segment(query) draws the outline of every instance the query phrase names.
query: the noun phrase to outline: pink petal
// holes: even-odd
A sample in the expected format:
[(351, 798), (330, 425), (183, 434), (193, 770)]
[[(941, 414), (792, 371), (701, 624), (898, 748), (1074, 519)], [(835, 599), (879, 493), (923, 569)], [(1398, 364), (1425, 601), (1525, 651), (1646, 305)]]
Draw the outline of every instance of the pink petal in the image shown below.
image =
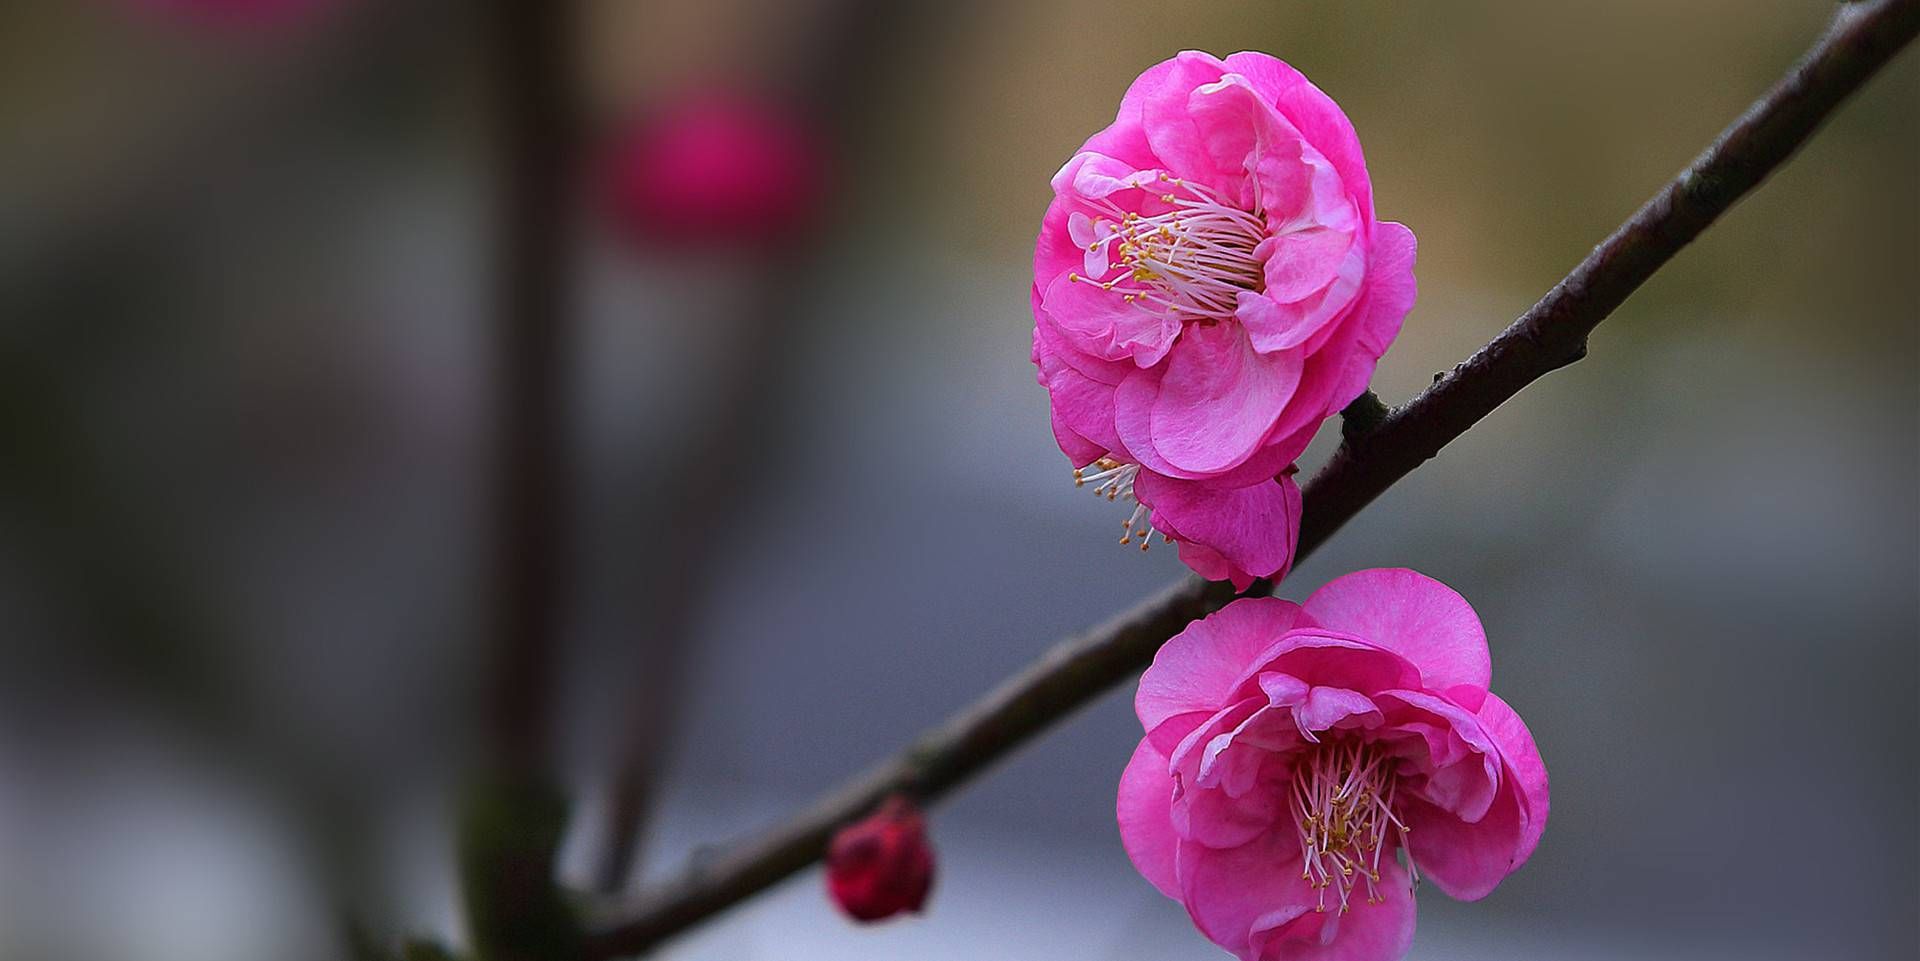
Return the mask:
[[(1258, 674), (1265, 671), (1287, 674), (1313, 685), (1345, 688), (1369, 694), (1419, 685), (1419, 670), (1399, 654), (1360, 638), (1312, 626), (1302, 626), (1286, 633), (1256, 658), (1256, 663), (1235, 682), (1229, 696), (1242, 695), (1257, 689)], [(1302, 618), (1303, 623), (1312, 624), (1308, 618)]]
[(1224, 71), (1219, 60), (1203, 52), (1185, 51), (1173, 57), (1171, 68), (1154, 88), (1144, 90), (1140, 101), (1145, 136), (1161, 166), (1181, 177), (1197, 181), (1236, 197), (1245, 174), (1217, 168), (1200, 127), (1190, 113), (1190, 98), (1197, 88), (1220, 79)]
[(1063, 361), (1043, 340), (1041, 330), (1036, 327), (1033, 359), (1038, 369), (1038, 379), (1049, 393), (1053, 428), (1059, 445), (1078, 468), (1107, 453), (1122, 449), (1113, 424), (1114, 388), (1087, 377)]
[(1256, 578), (1253, 574), (1234, 565), (1218, 552), (1203, 544), (1179, 539), (1175, 544), (1178, 556), (1182, 563), (1203, 579), (1213, 581), (1230, 581), (1237, 592), (1245, 592)]
[(1143, 471), (1136, 480), (1135, 492), (1141, 502), (1152, 508), (1154, 526), (1181, 541), (1203, 545), (1221, 555), (1233, 567), (1256, 576), (1283, 578), (1289, 569), (1297, 537), (1302, 498), (1290, 475), (1235, 490), (1219, 490), (1194, 482), (1167, 478), (1151, 471)]
[(1311, 167), (1305, 155), (1311, 151), (1294, 128), (1242, 76), (1228, 74), (1213, 82), (1195, 88), (1188, 97), (1187, 114), (1197, 129), (1213, 168), (1238, 188), (1225, 196), (1252, 209), (1264, 209), (1270, 219), (1289, 220), (1311, 199)]
[(1120, 291), (1103, 289), (1083, 277), (1076, 281), (1072, 273), (1057, 276), (1042, 295), (1042, 308), (1073, 348), (1102, 359), (1112, 361), (1130, 360), (1139, 367), (1157, 365), (1167, 354), (1181, 330), (1181, 323), (1167, 312), (1147, 309), (1126, 301)]
[[(1340, 244), (1353, 239), (1350, 234), (1317, 228), (1276, 237), (1262, 243), (1270, 285), (1265, 293), (1242, 292), (1237, 298), (1236, 317), (1247, 328), (1251, 344), (1264, 354), (1307, 345), (1310, 354), (1318, 334), (1337, 327), (1362, 293), (1367, 260), (1363, 247), (1357, 243)], [(1304, 260), (1295, 274), (1294, 259)], [(1298, 294), (1297, 299), (1289, 300), (1281, 294)], [(1275, 287), (1274, 273), (1284, 274)]]
[(1140, 168), (1154, 167), (1157, 163), (1145, 131), (1144, 104), (1148, 96), (1165, 85), (1177, 66), (1177, 58), (1170, 58), (1145, 70), (1132, 82), (1122, 98), (1113, 123), (1089, 139), (1082, 149), (1102, 153)]
[(1522, 851), (1529, 829), (1520, 799), (1521, 791), (1508, 784), (1497, 793), (1490, 808), (1477, 822), (1467, 823), (1455, 815), (1419, 797), (1403, 794), (1395, 802), (1409, 828), (1407, 839), (1410, 851), (1423, 876), (1431, 879), (1442, 891), (1459, 900), (1477, 900), (1487, 895), (1524, 860)]
[[(1307, 913), (1287, 925), (1268, 925), (1268, 918), (1257, 923), (1252, 943), (1261, 958), (1291, 961), (1397, 961), (1409, 951), (1415, 930), (1417, 913), (1409, 876), (1398, 863), (1383, 861), (1376, 888), (1384, 900), (1373, 905), (1366, 902), (1363, 894), (1356, 892), (1345, 915), (1330, 907), (1324, 914)], [(1272, 920), (1279, 920), (1285, 914), (1276, 914)]]
[(1281, 829), (1266, 832), (1244, 845), (1223, 850), (1183, 841), (1176, 852), (1176, 871), (1184, 906), (1203, 935), (1245, 961), (1257, 961), (1261, 952), (1253, 943), (1257, 925), (1262, 933), (1282, 926), (1296, 918), (1312, 913), (1318, 897), (1301, 878), (1299, 841), (1290, 822)]
[[(1209, 759), (1224, 767), (1233, 763), (1218, 760), (1231, 745), (1234, 731), (1265, 706), (1258, 698), (1247, 698), (1213, 715), (1187, 735), (1170, 755), (1170, 770), (1177, 786), (1170, 808), (1170, 820), (1176, 834), (1184, 839), (1211, 847), (1228, 848), (1244, 844), (1284, 816), (1284, 792), (1277, 789), (1236, 794), (1217, 788), (1218, 776), (1228, 773), (1221, 769), (1212, 780), (1203, 773)], [(1248, 776), (1258, 777), (1258, 766), (1266, 757), (1254, 748), (1235, 753), (1256, 767)]]
[(1383, 716), (1369, 696), (1348, 689), (1326, 686), (1312, 686), (1304, 701), (1293, 709), (1301, 727), (1310, 732), (1318, 733), (1340, 728), (1367, 728), (1379, 724)]
[(1469, 710), (1478, 710), (1490, 680), (1490, 658), (1483, 629), (1471, 606), (1456, 592), (1436, 580), (1409, 569), (1374, 569), (1353, 573), (1332, 581), (1311, 595), (1303, 607), (1318, 624), (1365, 638), (1404, 656), (1419, 667), (1425, 689), (1446, 691)]
[[(1383, 222), (1376, 226), (1375, 241), (1368, 267), (1365, 298), (1348, 321), (1352, 329), (1336, 336), (1348, 337), (1351, 347), (1332, 394), (1331, 411), (1342, 408), (1366, 389), (1378, 361), (1397, 336), (1417, 297), (1417, 283), (1414, 273), (1418, 241), (1409, 229), (1399, 223)], [(1308, 350), (1316, 349), (1309, 341)]]
[(1058, 446), (1076, 468), (1084, 467), (1106, 454), (1107, 448), (1084, 437), (1069, 426), (1058, 409), (1050, 411), (1050, 425)]
[(1417, 785), (1419, 795), (1462, 820), (1470, 823), (1483, 819), (1501, 786), (1503, 770), (1499, 750), (1475, 715), (1444, 698), (1420, 691), (1384, 691), (1375, 696), (1378, 703), (1387, 711), (1388, 721), (1400, 730), (1413, 732), (1426, 740), (1428, 758), (1415, 758), (1425, 772), (1424, 782)]
[[(1261, 446), (1284, 411), (1301, 377), (1303, 358), (1299, 352), (1256, 353), (1238, 324), (1221, 323), (1209, 326), (1196, 325), (1186, 330), (1174, 345), (1147, 414), (1152, 446), (1159, 456), (1184, 471), (1222, 473), (1249, 459)], [(1115, 397), (1122, 407), (1140, 402), (1138, 395), (1124, 391)], [(1126, 416), (1139, 416), (1135, 409)]]
[(1359, 208), (1361, 220), (1370, 224), (1374, 216), (1370, 182), (1359, 139), (1347, 117), (1334, 101), (1291, 66), (1269, 55), (1256, 52), (1240, 52), (1227, 56), (1222, 65), (1225, 70), (1240, 74), (1297, 129), (1310, 144), (1331, 162)]
[(1178, 899), (1180, 892), (1175, 872), (1174, 859), (1178, 839), (1171, 826), (1170, 811), (1173, 785), (1169, 775), (1167, 757), (1144, 738), (1137, 747), (1120, 780), (1116, 809), (1116, 816), (1124, 848), (1140, 873), (1166, 896)]
[(1035, 325), (1036, 353), (1046, 352), (1089, 379), (1111, 386), (1119, 386), (1131, 373), (1140, 371), (1129, 358), (1122, 360), (1108, 360), (1077, 348), (1043, 307), (1042, 291), (1036, 287), (1031, 294)]
[(1283, 303), (1296, 303), (1333, 282), (1354, 243), (1353, 234), (1326, 227), (1312, 227), (1271, 237), (1261, 245), (1267, 249), (1257, 253), (1264, 259), (1265, 293), (1270, 299)]
[(1227, 704), (1242, 675), (1256, 666), (1256, 659), (1286, 632), (1302, 622), (1299, 606), (1278, 598), (1244, 598), (1233, 601), (1220, 610), (1190, 624), (1163, 645), (1142, 677), (1135, 698), (1135, 709), (1144, 729), (1150, 732), (1175, 715), (1197, 712), (1213, 713)]
[(1517, 847), (1513, 867), (1517, 868), (1529, 858), (1536, 847), (1547, 823), (1550, 806), (1548, 776), (1536, 743), (1528, 728), (1514, 710), (1499, 696), (1489, 693), (1478, 712), (1482, 727), (1498, 746), (1506, 767), (1504, 779), (1519, 791), (1526, 823)]
[(1290, 402), (1279, 423), (1268, 433), (1267, 438), (1249, 458), (1224, 471), (1188, 470), (1170, 462), (1154, 448), (1152, 411), (1163, 382), (1165, 366), (1151, 369), (1135, 369), (1119, 381), (1114, 400), (1114, 428), (1134, 462), (1167, 477), (1199, 481), (1218, 489), (1234, 489), (1270, 480), (1286, 472), (1310, 442), (1320, 419), (1315, 413), (1307, 430), (1294, 426), (1309, 417), (1296, 414), (1296, 405)]

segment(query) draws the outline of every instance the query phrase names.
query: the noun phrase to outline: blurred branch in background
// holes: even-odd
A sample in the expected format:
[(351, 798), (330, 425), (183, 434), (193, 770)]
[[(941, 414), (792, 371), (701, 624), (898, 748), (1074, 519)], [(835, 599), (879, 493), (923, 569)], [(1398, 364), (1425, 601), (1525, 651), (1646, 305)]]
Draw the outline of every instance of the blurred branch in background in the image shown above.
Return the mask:
[[(794, 298), (806, 291), (810, 243), (793, 243), (783, 225), (767, 224), (765, 229), (783, 236), (736, 239), (752, 245), (733, 267), (751, 290), (740, 349), (731, 352), (717, 377), (707, 382), (706, 420), (679, 451), (657, 459), (671, 466), (650, 516), (660, 518), (649, 531), (653, 551), (674, 561), (634, 588), (647, 596), (636, 632), (640, 663), (627, 699), (632, 708), (623, 722), (606, 812), (605, 836), (593, 877), (594, 888), (606, 894), (621, 891), (639, 864), (654, 795), (671, 747), (685, 683), (688, 649), (703, 599), (699, 586), (709, 582), (740, 500), (750, 492), (752, 472), (736, 463), (741, 438), (752, 436), (781, 393), (781, 363), (796, 339)], [(878, 0), (837, 0), (817, 16), (799, 63), (786, 83), (800, 117), (820, 143), (842, 141), (860, 87), (871, 81), (886, 46), (881, 39), (903, 28), (910, 5)], [(817, 232), (824, 226), (815, 210), (805, 221), (790, 225), (793, 232)]]
[(575, 149), (572, 0), (492, 0), (484, 9), (487, 54), (497, 115), (495, 255), (493, 537), (490, 547), (490, 662), (482, 681), (484, 756), (461, 802), (457, 842), (463, 895), (475, 950), (484, 961), (532, 961), (576, 956), (578, 931), (554, 881), (554, 862), (565, 819), (565, 805), (553, 767), (556, 670), (564, 628), (564, 577), (573, 490), (567, 380), (574, 325), (572, 296), (574, 237), (572, 179)]
[[(1504, 332), (1404, 406), (1389, 412), (1372, 431), (1355, 431), (1307, 489), (1298, 556), (1304, 558), (1368, 503), (1533, 380), (1584, 357), (1587, 335), (1660, 267), (1792, 154), (1834, 109), (1920, 32), (1920, 0), (1881, 0), (1843, 6), (1831, 29), (1793, 69), (1689, 166)], [(933, 800), (1146, 665), (1165, 638), (1234, 598), (1230, 586), (1188, 579), (1083, 637), (1070, 639), (914, 744), (766, 834), (692, 868), (678, 881), (641, 903), (632, 916), (588, 938), (587, 955), (599, 959), (639, 953), (782, 880), (820, 858), (831, 833), (897, 790)], [(1270, 594), (1274, 585), (1257, 581), (1248, 594)]]

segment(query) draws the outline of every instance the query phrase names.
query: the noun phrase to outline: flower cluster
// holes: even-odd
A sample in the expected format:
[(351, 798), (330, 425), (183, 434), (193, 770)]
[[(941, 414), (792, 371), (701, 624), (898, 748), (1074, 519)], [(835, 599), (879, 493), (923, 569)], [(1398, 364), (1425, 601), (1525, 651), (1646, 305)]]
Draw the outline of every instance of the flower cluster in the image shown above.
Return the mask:
[(1541, 837), (1550, 807), (1546, 772), (1530, 732), (1510, 706), (1488, 691), (1490, 659), (1481, 624), (1465, 600), (1438, 582), (1410, 570), (1367, 570), (1336, 579), (1300, 605), (1277, 599), (1240, 599), (1168, 640), (1139, 684), (1135, 708), (1145, 732), (1120, 782), (1116, 812), (1123, 842), (1139, 871), (1159, 890), (1182, 903), (1201, 932), (1245, 961), (1392, 961), (1407, 952), (1415, 924), (1413, 885), (1422, 876), (1452, 897), (1481, 899), (1529, 858)]
[(1375, 221), (1371, 186), (1357, 136), (1340, 107), (1291, 67), (1268, 55), (1244, 52), (1224, 58), (1188, 51), (1147, 71), (1127, 90), (1114, 123), (1090, 138), (1053, 179), (1054, 198), (1042, 222), (1034, 258), (1032, 360), (1050, 397), (1055, 437), (1082, 481), (1111, 499), (1135, 502), (1122, 543), (1148, 544), (1154, 533), (1177, 544), (1181, 559), (1204, 576), (1246, 586), (1256, 577), (1283, 577), (1291, 564), (1301, 503), (1291, 468), (1323, 421), (1360, 395), (1414, 300), (1414, 236), (1404, 225)]

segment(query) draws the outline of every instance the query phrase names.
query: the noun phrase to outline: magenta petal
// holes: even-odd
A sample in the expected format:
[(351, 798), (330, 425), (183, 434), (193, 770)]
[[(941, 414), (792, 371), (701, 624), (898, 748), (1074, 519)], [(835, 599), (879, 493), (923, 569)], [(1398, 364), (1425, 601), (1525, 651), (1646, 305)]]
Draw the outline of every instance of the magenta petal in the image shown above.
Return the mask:
[(1513, 867), (1517, 868), (1529, 858), (1536, 847), (1547, 823), (1550, 806), (1548, 775), (1536, 743), (1528, 728), (1514, 710), (1500, 697), (1489, 692), (1478, 713), (1482, 727), (1498, 747), (1506, 766), (1505, 780), (1520, 791), (1526, 823), (1516, 851)]
[(1207, 938), (1246, 961), (1257, 961), (1261, 953), (1253, 942), (1257, 926), (1262, 934), (1313, 911), (1318, 896), (1302, 881), (1299, 842), (1289, 822), (1283, 829), (1266, 832), (1243, 845), (1229, 849), (1215, 849), (1183, 841), (1177, 850), (1176, 865), (1182, 900), (1196, 926)]
[(1447, 699), (1419, 691), (1404, 690), (1382, 692), (1375, 697), (1395, 726), (1425, 738), (1429, 755), (1424, 759), (1425, 781), (1417, 786), (1419, 795), (1466, 822), (1481, 821), (1501, 787), (1503, 770), (1499, 749), (1474, 715)]
[[(1397, 862), (1382, 863), (1377, 889), (1384, 900), (1375, 904), (1366, 903), (1363, 897), (1356, 897), (1344, 915), (1331, 908), (1326, 913), (1306, 913), (1286, 924), (1257, 923), (1252, 943), (1261, 959), (1291, 961), (1397, 961), (1409, 951), (1415, 930), (1417, 911), (1408, 874)], [(1279, 921), (1290, 905), (1271, 920)]]
[(1281, 635), (1301, 622), (1299, 605), (1278, 598), (1246, 598), (1233, 601), (1218, 611), (1192, 623), (1161, 646), (1151, 666), (1143, 674), (1136, 694), (1135, 709), (1144, 729), (1150, 732), (1175, 715), (1204, 711), (1210, 713), (1226, 705), (1244, 673), (1255, 666), (1255, 660)]
[[(1300, 380), (1304, 356), (1291, 350), (1262, 355), (1253, 349), (1240, 325), (1223, 323), (1209, 326), (1195, 325), (1184, 332), (1172, 349), (1150, 408), (1150, 437), (1158, 455), (1185, 471), (1219, 473), (1243, 463), (1257, 451), (1284, 411)], [(1116, 400), (1124, 404), (1129, 396), (1123, 392)]]
[(1362, 221), (1372, 221), (1374, 214), (1370, 182), (1359, 139), (1350, 121), (1334, 101), (1291, 66), (1267, 54), (1249, 51), (1231, 54), (1222, 62), (1225, 69), (1244, 76), (1310, 144), (1331, 162), (1351, 195), (1359, 206)]
[(1140, 873), (1162, 893), (1171, 898), (1179, 898), (1179, 887), (1175, 873), (1174, 857), (1178, 839), (1173, 830), (1170, 817), (1172, 782), (1169, 777), (1167, 756), (1159, 752), (1146, 738), (1137, 747), (1121, 778), (1117, 799), (1116, 816), (1124, 848)]
[[(1225, 189), (1235, 183), (1234, 171), (1218, 169), (1199, 126), (1190, 114), (1189, 105), (1191, 96), (1196, 89), (1220, 79), (1223, 72), (1220, 61), (1209, 54), (1197, 51), (1183, 51), (1172, 60), (1170, 69), (1153, 89), (1146, 90), (1140, 102), (1146, 137), (1161, 165), (1185, 178), (1195, 180), (1217, 189)], [(1238, 196), (1238, 189), (1227, 192), (1229, 197)]]
[(1075, 348), (1102, 359), (1113, 361), (1129, 360), (1141, 367), (1156, 365), (1165, 356), (1181, 331), (1180, 321), (1165, 312), (1147, 310), (1124, 300), (1122, 295), (1069, 273), (1057, 276), (1043, 293), (1042, 308)]
[[(1263, 243), (1265, 292), (1272, 300), (1283, 303), (1297, 302), (1333, 282), (1354, 243), (1351, 233), (1324, 227), (1314, 227), (1276, 236)], [(1303, 336), (1294, 343), (1305, 341)]]
[[(1341, 409), (1366, 389), (1377, 363), (1397, 336), (1417, 297), (1417, 283), (1414, 272), (1418, 241), (1409, 229), (1399, 223), (1383, 222), (1376, 226), (1375, 244), (1367, 268), (1366, 296), (1347, 322), (1353, 325), (1352, 332), (1339, 335), (1351, 341), (1333, 395), (1332, 410)], [(1307, 348), (1316, 349), (1310, 341)]]
[(1377, 725), (1383, 719), (1380, 711), (1369, 696), (1348, 689), (1328, 686), (1313, 686), (1308, 691), (1304, 700), (1294, 708), (1294, 714), (1303, 729), (1317, 734), (1337, 728), (1368, 728)]
[(1301, 504), (1300, 493), (1290, 476), (1234, 490), (1214, 489), (1200, 483), (1178, 480), (1143, 471), (1136, 481), (1135, 494), (1152, 509), (1154, 526), (1181, 541), (1203, 545), (1218, 553), (1234, 567), (1257, 576), (1283, 578), (1289, 568), (1297, 538)]
[[(1263, 757), (1258, 750), (1231, 750), (1234, 732), (1265, 707), (1257, 698), (1247, 698), (1215, 714), (1187, 735), (1170, 755), (1170, 769), (1176, 788), (1169, 814), (1174, 833), (1186, 840), (1216, 848), (1230, 848), (1246, 843), (1284, 815), (1284, 794), (1279, 790), (1243, 791), (1237, 795), (1220, 788), (1220, 781), (1239, 760), (1253, 766), (1238, 776), (1256, 780)], [(1206, 776), (1209, 765), (1216, 769), (1212, 778)]]
[(1256, 578), (1253, 574), (1234, 565), (1218, 552), (1203, 544), (1179, 539), (1176, 543), (1177, 555), (1182, 563), (1203, 579), (1213, 581), (1230, 581), (1237, 592), (1246, 592)]
[(1316, 622), (1326, 627), (1364, 637), (1405, 657), (1418, 666), (1426, 689), (1440, 690), (1466, 685), (1468, 698), (1460, 703), (1471, 712), (1480, 706), (1474, 695), (1484, 697), (1490, 678), (1490, 657), (1483, 629), (1471, 606), (1456, 592), (1436, 580), (1409, 569), (1372, 569), (1339, 577), (1311, 595), (1303, 607)]
[(1051, 427), (1057, 444), (1075, 468), (1083, 467), (1102, 457), (1106, 452), (1106, 448), (1089, 440), (1068, 426), (1056, 406), (1050, 415)]
[[(1360, 638), (1306, 625), (1286, 633), (1259, 656), (1257, 663), (1233, 685), (1236, 694), (1257, 689), (1259, 674), (1268, 671), (1287, 674), (1316, 686), (1333, 686), (1369, 694), (1419, 685), (1419, 670), (1401, 655)], [(1302, 617), (1303, 623), (1312, 624), (1311, 619)]]
[(1504, 784), (1484, 816), (1472, 824), (1418, 797), (1403, 794), (1396, 803), (1409, 828), (1406, 843), (1423, 876), (1431, 879), (1443, 892), (1456, 899), (1470, 901), (1485, 897), (1524, 860), (1520, 853), (1528, 828), (1518, 789)]

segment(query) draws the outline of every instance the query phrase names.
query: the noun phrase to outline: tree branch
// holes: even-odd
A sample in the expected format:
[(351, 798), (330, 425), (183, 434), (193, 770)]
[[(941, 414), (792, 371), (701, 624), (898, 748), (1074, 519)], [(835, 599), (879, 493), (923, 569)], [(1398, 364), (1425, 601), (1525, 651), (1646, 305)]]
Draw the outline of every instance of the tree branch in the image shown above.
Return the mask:
[(552, 876), (566, 811), (551, 769), (554, 685), (562, 615), (571, 481), (566, 379), (572, 328), (569, 267), (573, 260), (570, 183), (574, 147), (569, 49), (572, 39), (572, 0), (491, 0), (483, 9), (493, 96), (497, 105), (498, 199), (493, 331), (495, 356), (493, 522), (489, 578), (489, 659), (483, 689), (486, 757), (461, 800), (457, 841), (462, 890), (476, 953), (484, 961), (553, 961), (578, 957), (579, 932)]
[[(1588, 334), (1663, 264), (1790, 156), (1834, 109), (1920, 32), (1920, 0), (1880, 0), (1843, 6), (1833, 26), (1793, 70), (1543, 298), (1491, 342), (1371, 430), (1356, 430), (1307, 489), (1297, 557), (1305, 558), (1368, 503), (1529, 383), (1584, 356)], [(1166, 638), (1235, 597), (1229, 586), (1189, 578), (1085, 635), (1062, 642), (1029, 667), (907, 748), (767, 833), (705, 864), (695, 864), (681, 880), (644, 903), (624, 922), (589, 937), (587, 956), (605, 958), (638, 953), (782, 880), (818, 859), (834, 829), (864, 814), (887, 794), (903, 790), (930, 801), (1146, 666)], [(1248, 594), (1270, 594), (1273, 585), (1258, 581)]]

